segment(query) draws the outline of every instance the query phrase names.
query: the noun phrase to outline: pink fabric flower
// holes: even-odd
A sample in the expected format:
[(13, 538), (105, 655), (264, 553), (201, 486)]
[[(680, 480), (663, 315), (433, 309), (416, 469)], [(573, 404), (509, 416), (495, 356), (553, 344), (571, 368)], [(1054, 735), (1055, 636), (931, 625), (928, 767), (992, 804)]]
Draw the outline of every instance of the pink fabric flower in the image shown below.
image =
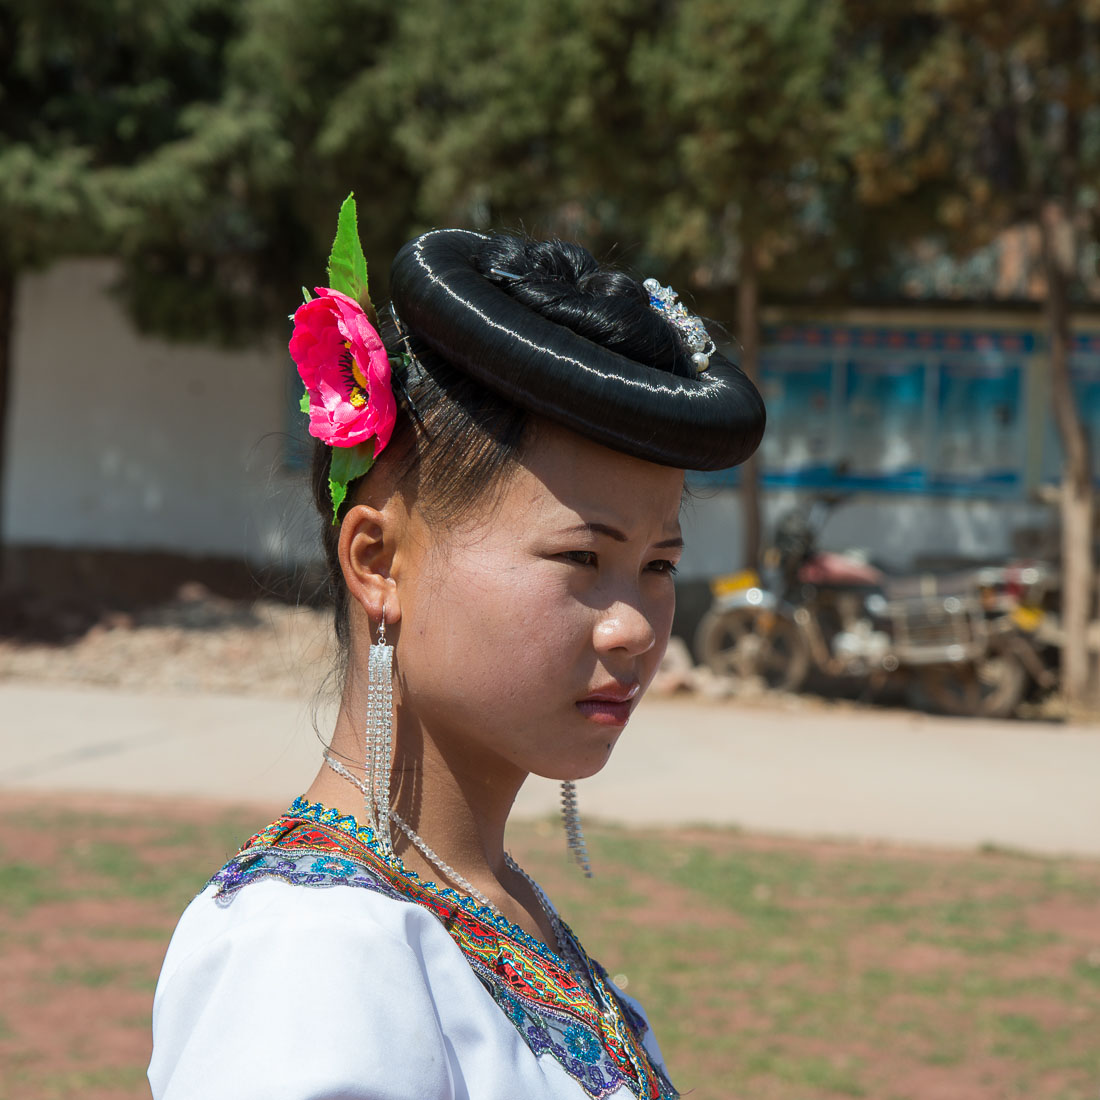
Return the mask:
[(396, 402), (391, 388), (389, 359), (380, 337), (357, 302), (342, 293), (328, 288), (316, 288), (317, 297), (299, 307), (294, 316), (294, 330), (288, 348), (308, 393), (310, 416), (309, 432), (313, 436), (334, 447), (353, 447), (373, 437), (375, 457), (389, 443), (396, 415)]

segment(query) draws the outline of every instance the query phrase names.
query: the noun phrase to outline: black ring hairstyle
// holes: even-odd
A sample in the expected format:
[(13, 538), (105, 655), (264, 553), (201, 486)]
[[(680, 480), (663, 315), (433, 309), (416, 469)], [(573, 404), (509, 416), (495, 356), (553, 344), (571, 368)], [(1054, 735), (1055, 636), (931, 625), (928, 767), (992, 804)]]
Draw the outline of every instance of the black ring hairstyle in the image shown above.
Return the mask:
[(524, 409), (558, 423), (615, 450), (664, 465), (699, 470), (723, 469), (744, 462), (758, 447), (765, 427), (765, 406), (755, 386), (738, 367), (717, 353), (711, 356), (708, 369), (698, 374), (682, 336), (648, 304), (648, 293), (624, 275), (598, 272), (637, 287), (636, 299), (652, 314), (653, 356), (648, 364), (622, 354), (586, 335), (540, 315), (521, 300), (525, 278), (512, 279), (493, 242), (518, 240), (453, 229), (430, 231), (404, 245), (393, 261), (390, 291), (394, 310), (414, 344), (419, 343), (494, 393)]

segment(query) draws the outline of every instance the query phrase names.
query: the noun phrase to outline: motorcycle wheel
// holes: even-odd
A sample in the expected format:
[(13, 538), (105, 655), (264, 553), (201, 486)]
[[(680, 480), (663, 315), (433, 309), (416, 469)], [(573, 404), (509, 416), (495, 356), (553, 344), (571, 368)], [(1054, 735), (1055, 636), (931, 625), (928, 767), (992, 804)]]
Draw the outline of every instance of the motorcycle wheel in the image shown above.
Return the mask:
[(795, 692), (802, 686), (809, 672), (809, 653), (796, 624), (784, 616), (747, 607), (722, 610), (711, 610), (703, 618), (696, 633), (695, 652), (703, 663), (714, 673), (721, 676), (733, 675), (743, 679), (759, 677), (772, 689)]
[(916, 680), (922, 693), (937, 711), (948, 715), (999, 718), (1010, 718), (1024, 697), (1028, 686), (1028, 672), (1016, 655), (1010, 652), (992, 652), (980, 660), (953, 667), (938, 666), (922, 669)]

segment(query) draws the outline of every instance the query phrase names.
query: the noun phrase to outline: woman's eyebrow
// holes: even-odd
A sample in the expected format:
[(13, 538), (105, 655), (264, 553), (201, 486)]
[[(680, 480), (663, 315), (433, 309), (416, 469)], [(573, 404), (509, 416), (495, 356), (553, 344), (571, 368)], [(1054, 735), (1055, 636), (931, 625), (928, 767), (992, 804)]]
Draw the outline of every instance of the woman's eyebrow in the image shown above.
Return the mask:
[[(584, 533), (601, 534), (620, 542), (628, 542), (628, 536), (615, 527), (600, 522), (592, 522), (575, 525), (564, 533)], [(655, 548), (684, 548), (684, 542), (682, 537), (676, 536), (653, 544)]]

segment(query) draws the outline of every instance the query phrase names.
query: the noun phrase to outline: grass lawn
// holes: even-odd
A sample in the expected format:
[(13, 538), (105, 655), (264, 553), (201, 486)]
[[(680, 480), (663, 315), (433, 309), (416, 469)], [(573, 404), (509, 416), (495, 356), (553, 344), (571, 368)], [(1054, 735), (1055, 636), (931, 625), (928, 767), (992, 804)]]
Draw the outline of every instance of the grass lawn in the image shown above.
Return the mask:
[[(846, 1096), (884, 1100), (1096, 1100), (1100, 1093), (1100, 862), (1036, 859), (1004, 852), (957, 854), (774, 840), (723, 830), (631, 831), (590, 826), (586, 832), (597, 878), (587, 882), (564, 858), (561, 831), (544, 822), (515, 828), (512, 853), (541, 881), (592, 953), (647, 1007), (678, 1087), (695, 1100), (811, 1100)], [(111, 1100), (147, 1096), (148, 1016), (160, 961), (178, 912), (241, 841), (263, 822), (258, 812), (148, 801), (103, 804), (7, 795), (0, 813), (0, 1100)]]

